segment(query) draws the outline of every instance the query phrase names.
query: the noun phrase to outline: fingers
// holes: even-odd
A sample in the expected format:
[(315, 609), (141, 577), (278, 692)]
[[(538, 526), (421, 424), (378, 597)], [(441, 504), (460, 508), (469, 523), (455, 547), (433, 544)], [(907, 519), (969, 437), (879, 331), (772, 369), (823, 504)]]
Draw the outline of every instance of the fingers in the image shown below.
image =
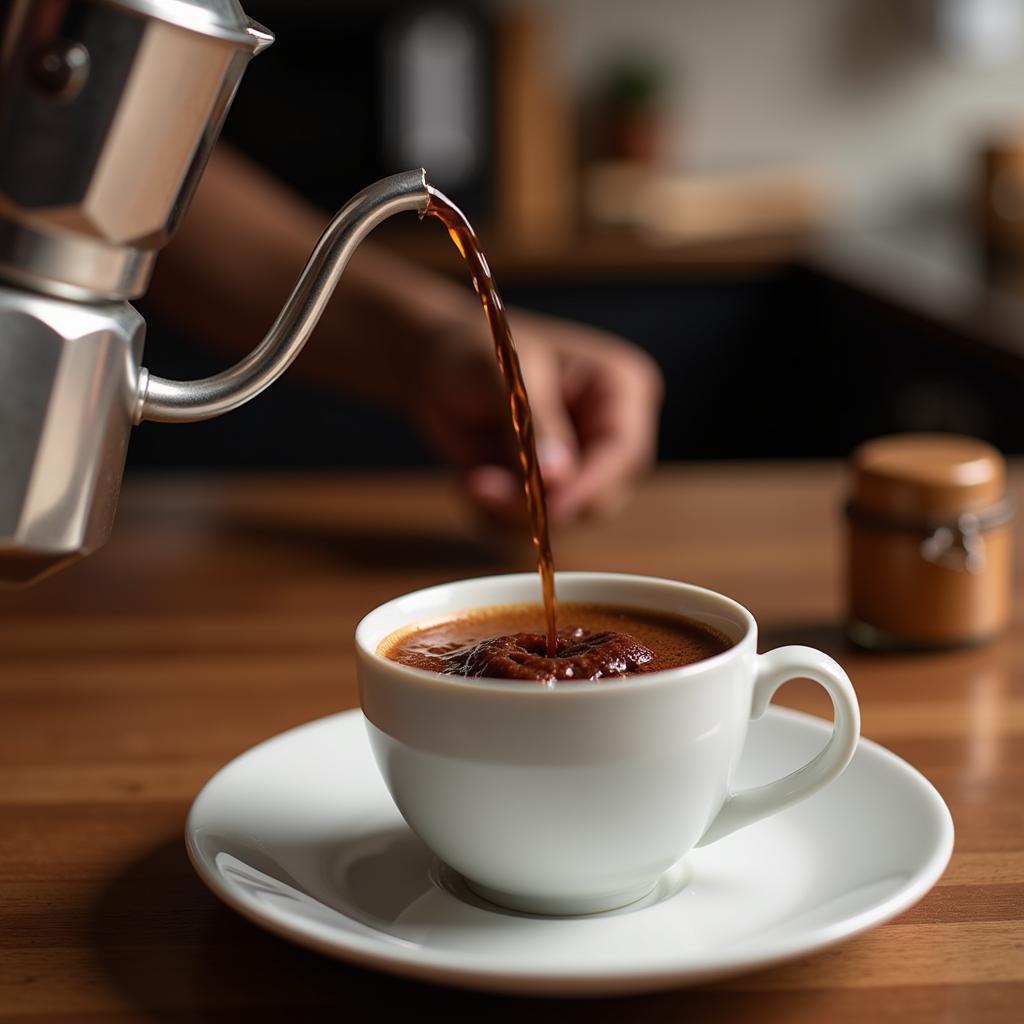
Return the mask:
[(596, 369), (593, 385), (580, 395), (578, 421), (581, 448), (578, 471), (550, 493), (549, 504), (552, 520), (558, 524), (585, 514), (610, 515), (620, 510), (627, 499), (633, 479), (653, 462), (656, 449), (656, 417), (660, 402), (661, 383), (659, 373), (646, 357), (615, 353), (616, 358)]
[(545, 344), (520, 344), (520, 361), (529, 396), (539, 463), (544, 481), (548, 488), (556, 487), (573, 476), (578, 469), (578, 448), (576, 430), (565, 402), (562, 387), (562, 376), (557, 355)]
[[(656, 446), (656, 422), (661, 390), (660, 375), (651, 361), (637, 353), (613, 349), (596, 357), (593, 352), (587, 354), (586, 384), (577, 389), (573, 401), (560, 407), (575, 433), (574, 457), (555, 473), (545, 463), (540, 440), (537, 444), (546, 486), (550, 522), (556, 526), (587, 515), (607, 516), (618, 512), (628, 500), (633, 480), (653, 463)], [(467, 491), (492, 519), (506, 525), (519, 526), (526, 520), (526, 509), (520, 473), (500, 466), (478, 467), (467, 476)]]
[(498, 465), (484, 465), (470, 470), (465, 476), (464, 484), (467, 494), (486, 514), (488, 518), (502, 525), (519, 526), (526, 521), (526, 505), (523, 486), (518, 473)]
[(633, 458), (620, 439), (610, 439), (593, 447), (585, 456), (578, 474), (562, 487), (552, 493), (549, 499), (549, 511), (552, 523), (561, 524), (586, 515), (610, 516), (619, 512), (629, 499), (629, 486), (646, 461)]
[[(496, 465), (485, 465), (473, 468), (465, 474), (463, 483), (467, 494), (492, 522), (505, 526), (519, 528), (528, 524), (528, 508), (521, 471), (517, 468), (511, 469)], [(546, 492), (550, 493), (552, 487), (545, 483)]]
[[(576, 431), (564, 398), (558, 357), (544, 342), (524, 337), (519, 344), (520, 364), (528, 391), (538, 459), (546, 490), (555, 490), (574, 477), (580, 468)], [(477, 465), (466, 474), (465, 487), (470, 497), (494, 520), (502, 524), (520, 526), (527, 518), (521, 467), (516, 460), (510, 467), (493, 464)]]

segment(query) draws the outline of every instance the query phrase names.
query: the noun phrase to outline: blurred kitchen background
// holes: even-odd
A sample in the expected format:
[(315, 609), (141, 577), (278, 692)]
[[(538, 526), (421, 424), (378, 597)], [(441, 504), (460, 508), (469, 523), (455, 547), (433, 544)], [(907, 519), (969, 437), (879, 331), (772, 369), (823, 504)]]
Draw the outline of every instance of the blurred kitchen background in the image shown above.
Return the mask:
[[(843, 456), (862, 439), (889, 431), (943, 429), (983, 437), (1012, 453), (1024, 448), (1024, 0), (495, 0), (475, 3), (308, 0), (245, 0), (246, 12), (275, 31), (278, 42), (247, 70), (224, 136), (330, 212), (354, 192), (384, 174), (421, 164), (472, 216), (507, 302), (585, 321), (623, 334), (655, 355), (667, 379), (660, 452), (664, 459)], [(288, 377), (232, 416), (176, 431), (145, 425), (134, 433), (128, 460), (137, 466), (410, 465), (430, 458), (404, 422), (326, 394), (311, 394)], [(146, 363), (167, 377), (202, 376), (223, 366), (202, 343), (142, 302), (150, 326)], [(453, 277), (464, 273), (439, 224), (387, 224), (375, 238)]]

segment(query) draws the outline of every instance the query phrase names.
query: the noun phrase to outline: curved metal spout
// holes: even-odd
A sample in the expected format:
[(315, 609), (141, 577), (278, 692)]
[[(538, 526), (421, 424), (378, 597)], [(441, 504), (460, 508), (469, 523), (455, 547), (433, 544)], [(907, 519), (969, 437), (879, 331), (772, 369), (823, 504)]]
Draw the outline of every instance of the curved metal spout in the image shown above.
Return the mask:
[(423, 168), (387, 177), (361, 191), (335, 215), (317, 243), (292, 292), (265, 338), (251, 353), (229, 369), (210, 377), (192, 381), (174, 381), (152, 375), (144, 367), (140, 372), (135, 422), (146, 420), (169, 422), (191, 422), (215, 417), (241, 406), (273, 383), (296, 358), (315, 327), (353, 252), (375, 226), (397, 212), (416, 210), (423, 216), (430, 198)]

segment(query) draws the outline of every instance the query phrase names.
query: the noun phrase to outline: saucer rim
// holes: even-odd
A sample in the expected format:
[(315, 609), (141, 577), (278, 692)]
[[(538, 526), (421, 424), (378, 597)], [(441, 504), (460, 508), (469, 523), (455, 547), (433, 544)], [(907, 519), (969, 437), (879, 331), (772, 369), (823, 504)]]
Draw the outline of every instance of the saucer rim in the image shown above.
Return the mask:
[[(185, 849), (195, 872), (216, 897), (247, 920), (280, 937), (340, 961), (417, 980), (499, 993), (544, 996), (581, 996), (638, 993), (691, 985), (766, 968), (825, 950), (889, 921), (916, 904), (943, 875), (952, 855), (955, 835), (951, 812), (934, 785), (913, 765), (877, 742), (861, 737), (854, 757), (867, 756), (878, 758), (913, 783), (939, 831), (938, 839), (928, 858), (917, 867), (905, 885), (881, 902), (841, 920), (813, 928), (788, 941), (775, 944), (772, 949), (741, 944), (732, 954), (717, 950), (712, 956), (688, 955), (685, 963), (658, 962), (610, 972), (605, 965), (590, 971), (584, 969), (496, 967), (492, 963), (473, 965), (474, 955), (463, 951), (439, 950), (424, 945), (392, 946), (348, 932), (325, 931), (329, 926), (312, 924), (267, 905), (255, 906), (239, 898), (208, 857), (198, 847), (198, 812), (203, 798), (221, 776), (272, 743), (285, 742), (295, 733), (347, 723), (364, 716), (357, 707), (294, 726), (251, 746), (221, 767), (207, 780), (191, 804), (184, 828)], [(773, 704), (763, 717), (786, 719), (821, 733), (824, 741), (831, 732), (831, 721)]]

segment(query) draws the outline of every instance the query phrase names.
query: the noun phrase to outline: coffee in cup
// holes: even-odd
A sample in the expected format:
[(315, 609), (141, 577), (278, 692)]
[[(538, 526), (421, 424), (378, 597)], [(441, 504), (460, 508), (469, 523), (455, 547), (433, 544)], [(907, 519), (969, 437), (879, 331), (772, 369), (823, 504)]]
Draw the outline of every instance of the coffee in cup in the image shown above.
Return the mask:
[(731, 640), (713, 627), (679, 615), (599, 604), (562, 603), (559, 610), (561, 622), (554, 655), (548, 654), (545, 611), (541, 605), (516, 605), (485, 608), (435, 623), (399, 630), (381, 642), (377, 652), (389, 659), (414, 668), (457, 676), (509, 679), (551, 685), (563, 682), (597, 681), (677, 668), (714, 656), (733, 646)]

